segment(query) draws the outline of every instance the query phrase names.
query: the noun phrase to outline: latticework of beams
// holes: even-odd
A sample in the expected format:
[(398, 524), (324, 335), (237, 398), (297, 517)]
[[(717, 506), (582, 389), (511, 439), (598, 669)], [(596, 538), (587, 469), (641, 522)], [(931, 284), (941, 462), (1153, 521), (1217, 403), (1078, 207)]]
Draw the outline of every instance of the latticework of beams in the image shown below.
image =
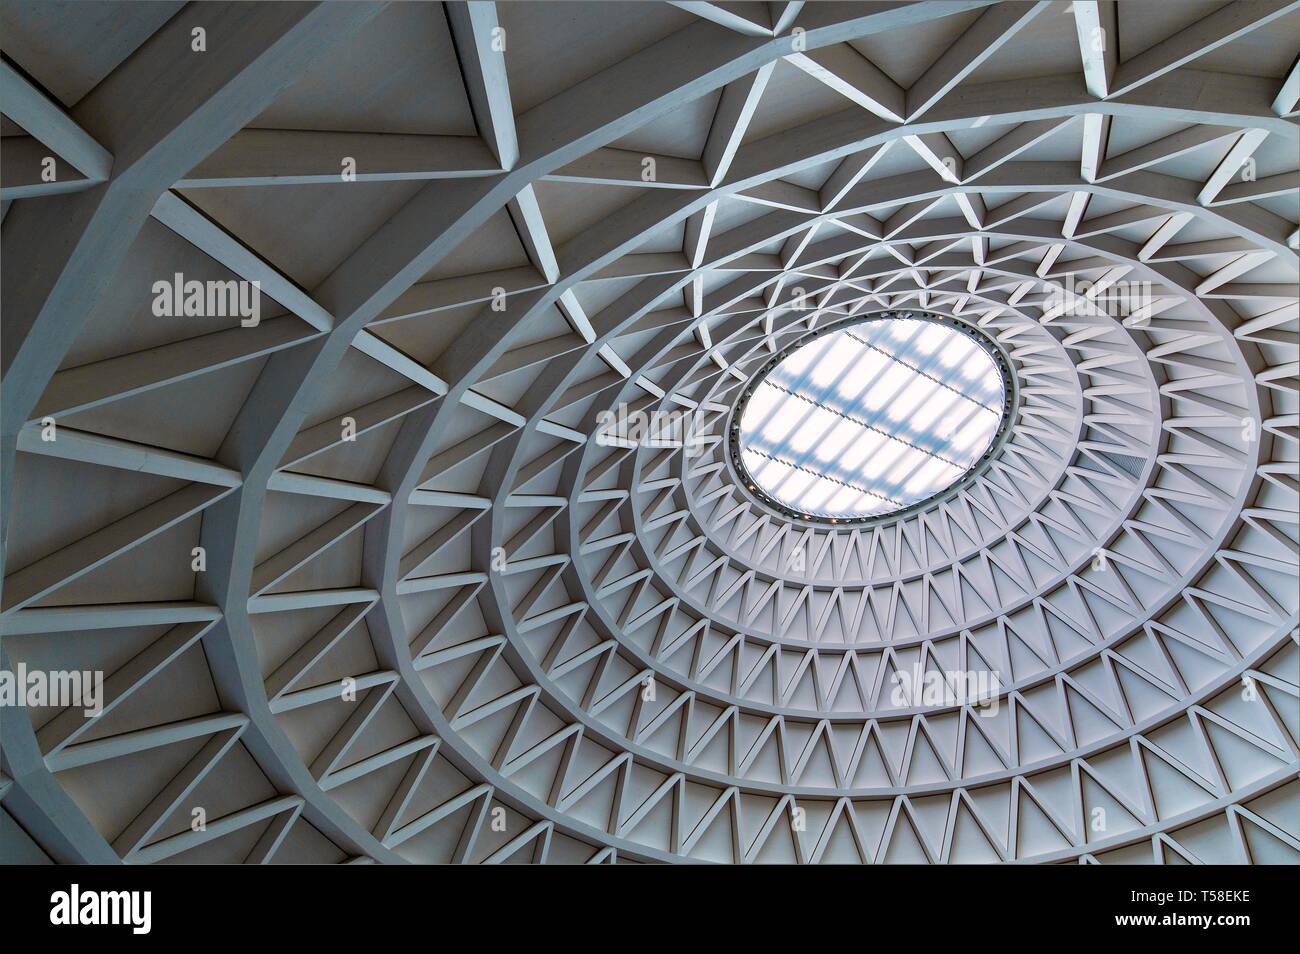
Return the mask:
[[(0, 842), (16, 857), (63, 861), (378, 862), (1294, 862), (1300, 859), (1300, 516), (1297, 2), (1230, 3), (1187, 25), (1165, 5), (949, 2), (606, 5), (589, 23), (560, 3), (205, 5), (123, 11), (119, 45), (75, 72), (95, 38), (69, 28), (50, 46), (38, 7), (8, 3), (0, 15), (4, 377), (0, 665), (103, 673), (102, 713), (40, 703), (0, 723)], [(968, 482), (915, 511), (851, 529), (789, 519), (746, 490), (730, 462), (727, 421), (743, 388), (774, 354), (843, 320), (918, 310), (974, 325), (1004, 351), (1016, 382), (1016, 417), (994, 460)], [(154, 284), (257, 285), (259, 314), (160, 314)], [(608, 412), (688, 419), (689, 439), (606, 441), (599, 432)], [(953, 681), (977, 672), (994, 680), (985, 698), (963, 698)], [(384, 50), (385, 80), (359, 68)]]

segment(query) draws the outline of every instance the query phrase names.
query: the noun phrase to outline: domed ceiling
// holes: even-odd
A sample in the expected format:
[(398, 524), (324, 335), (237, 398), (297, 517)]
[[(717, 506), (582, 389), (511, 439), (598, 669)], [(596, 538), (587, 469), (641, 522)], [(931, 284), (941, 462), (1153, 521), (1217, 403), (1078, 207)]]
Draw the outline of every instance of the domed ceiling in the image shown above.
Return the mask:
[[(102, 712), (49, 704), (0, 710), (0, 842), (5, 860), (179, 862), (843, 862), (1294, 863), (1300, 859), (1297, 224), (1300, 219), (1300, 3), (868, 3), (80, 4), (0, 4), (3, 130), (3, 646), (6, 670), (103, 673)], [(779, 507), (738, 478), (734, 412), (779, 354), (884, 314), (944, 323), (988, 342), (1007, 364), (1008, 427), (964, 479), (908, 508), (839, 526)], [(645, 421), (672, 425), (653, 439), (615, 431)]]

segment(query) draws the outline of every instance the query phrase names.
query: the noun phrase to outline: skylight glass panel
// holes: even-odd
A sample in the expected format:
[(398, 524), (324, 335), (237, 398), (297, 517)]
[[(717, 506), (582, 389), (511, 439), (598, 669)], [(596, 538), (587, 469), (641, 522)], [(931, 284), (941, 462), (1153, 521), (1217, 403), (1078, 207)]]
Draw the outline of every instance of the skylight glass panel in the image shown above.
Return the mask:
[(743, 477), (751, 488), (793, 514), (824, 519), (853, 519), (891, 514), (941, 493), (966, 476), (997, 439), (1003, 423), (1006, 401), (1004, 372), (992, 350), (967, 331), (930, 318), (890, 316), (854, 324), (821, 337), (783, 356), (747, 394), (739, 411), (738, 447)]

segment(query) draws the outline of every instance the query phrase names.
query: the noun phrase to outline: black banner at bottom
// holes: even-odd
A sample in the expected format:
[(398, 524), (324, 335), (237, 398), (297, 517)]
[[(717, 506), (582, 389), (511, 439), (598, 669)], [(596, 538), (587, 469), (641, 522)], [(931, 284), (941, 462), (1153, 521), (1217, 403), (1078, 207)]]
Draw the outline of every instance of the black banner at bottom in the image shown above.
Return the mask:
[(901, 930), (911, 941), (945, 943), (982, 937), (1012, 941), (1028, 932), (1053, 932), (1074, 942), (1101, 936), (1184, 943), (1192, 933), (1227, 944), (1244, 931), (1272, 937), (1291, 935), (1296, 924), (1294, 870), (1286, 868), (993, 867), (977, 868), (878, 867), (829, 871), (828, 879), (769, 869), (639, 872), (623, 870), (547, 870), (543, 880), (465, 868), (378, 868), (373, 866), (224, 868), (3, 867), (3, 933), (15, 952), (23, 940), (76, 934), (75, 940), (132, 944), (156, 940), (262, 944), (269, 940), (365, 944), (370, 935), (429, 930), (453, 930), (457, 938), (480, 932), (500, 945), (512, 930), (531, 941), (563, 924), (584, 928), (607, 925), (629, 941), (678, 943), (698, 945), (700, 924), (728, 939), (777, 927), (806, 931), (810, 918), (849, 914), (860, 930)]

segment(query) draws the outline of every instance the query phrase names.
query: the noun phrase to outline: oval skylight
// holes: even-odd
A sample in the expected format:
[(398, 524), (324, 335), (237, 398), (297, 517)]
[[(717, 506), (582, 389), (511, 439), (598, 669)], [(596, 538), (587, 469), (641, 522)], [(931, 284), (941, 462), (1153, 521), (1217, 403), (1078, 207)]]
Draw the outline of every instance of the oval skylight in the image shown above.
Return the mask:
[(827, 334), (790, 352), (764, 373), (736, 410), (740, 428), (732, 430), (742, 475), (752, 489), (797, 517), (855, 520), (881, 516), (908, 508), (942, 492), (965, 477), (998, 438), (1006, 411), (1006, 383), (1001, 361), (969, 331), (931, 319), (907, 316), (872, 319)]

